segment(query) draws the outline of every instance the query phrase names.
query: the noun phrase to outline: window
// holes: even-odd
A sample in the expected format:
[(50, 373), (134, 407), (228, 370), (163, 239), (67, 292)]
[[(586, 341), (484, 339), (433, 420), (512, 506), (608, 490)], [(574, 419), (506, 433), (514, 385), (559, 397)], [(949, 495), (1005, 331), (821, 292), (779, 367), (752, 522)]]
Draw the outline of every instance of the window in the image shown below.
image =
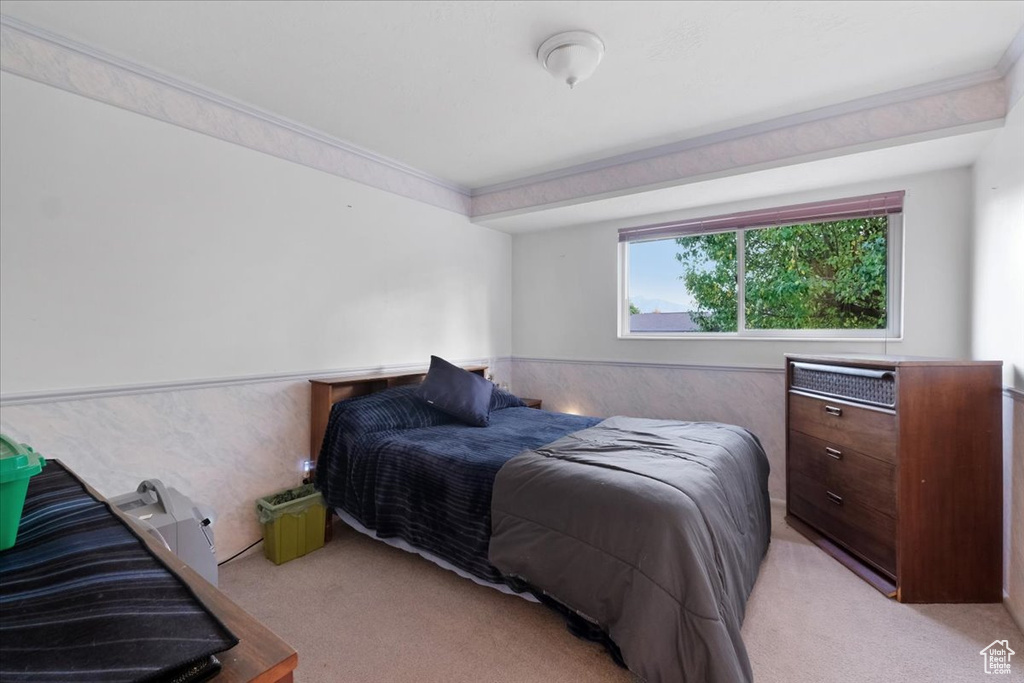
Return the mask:
[(900, 334), (900, 281), (903, 191), (620, 230), (620, 337), (689, 337), (703, 335), (749, 337), (899, 338)]

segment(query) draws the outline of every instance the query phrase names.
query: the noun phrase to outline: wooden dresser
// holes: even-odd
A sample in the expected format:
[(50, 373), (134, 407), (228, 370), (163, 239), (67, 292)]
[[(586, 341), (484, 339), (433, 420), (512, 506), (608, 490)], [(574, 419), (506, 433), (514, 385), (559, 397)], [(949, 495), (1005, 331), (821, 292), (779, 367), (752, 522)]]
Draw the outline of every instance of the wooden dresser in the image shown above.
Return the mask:
[(1001, 363), (886, 356), (882, 357), (787, 355), (787, 521), (819, 546), (881, 591), (903, 602), (999, 602), (1002, 598), (1002, 536)]

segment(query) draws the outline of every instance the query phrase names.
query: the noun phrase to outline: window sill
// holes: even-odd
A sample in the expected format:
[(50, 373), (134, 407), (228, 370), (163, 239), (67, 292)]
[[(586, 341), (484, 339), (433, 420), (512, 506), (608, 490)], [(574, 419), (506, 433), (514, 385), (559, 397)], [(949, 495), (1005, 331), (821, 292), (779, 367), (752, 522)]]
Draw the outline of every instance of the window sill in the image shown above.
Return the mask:
[(903, 336), (860, 336), (856, 337), (834, 336), (781, 336), (741, 335), (734, 333), (701, 333), (657, 334), (635, 333), (628, 334), (618, 333), (617, 338), (624, 340), (709, 340), (720, 341), (724, 340), (737, 341), (809, 342), (878, 343), (903, 342)]

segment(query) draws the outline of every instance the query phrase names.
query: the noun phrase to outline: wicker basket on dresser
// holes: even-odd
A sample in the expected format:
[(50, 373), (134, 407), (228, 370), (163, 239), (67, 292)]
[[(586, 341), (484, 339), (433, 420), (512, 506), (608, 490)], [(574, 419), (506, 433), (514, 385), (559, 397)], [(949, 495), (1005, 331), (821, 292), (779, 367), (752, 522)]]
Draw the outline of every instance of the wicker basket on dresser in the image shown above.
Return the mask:
[(886, 356), (882, 357), (787, 355), (787, 521), (812, 541), (877, 588), (903, 602), (999, 602), (1002, 598), (1001, 363)]

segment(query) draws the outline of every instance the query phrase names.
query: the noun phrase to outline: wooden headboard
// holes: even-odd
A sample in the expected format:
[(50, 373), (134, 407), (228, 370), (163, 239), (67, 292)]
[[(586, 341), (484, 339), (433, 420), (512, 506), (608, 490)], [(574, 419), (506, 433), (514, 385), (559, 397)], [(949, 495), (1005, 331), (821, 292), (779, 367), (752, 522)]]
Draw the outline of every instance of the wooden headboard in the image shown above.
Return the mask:
[[(426, 371), (407, 374), (382, 374), (337, 378), (325, 378), (311, 379), (310, 460), (317, 460), (325, 434), (332, 407), (337, 401), (369, 394), (393, 387), (420, 383), (426, 377)], [(471, 366), (463, 368), (481, 376), (485, 376), (487, 366)]]

